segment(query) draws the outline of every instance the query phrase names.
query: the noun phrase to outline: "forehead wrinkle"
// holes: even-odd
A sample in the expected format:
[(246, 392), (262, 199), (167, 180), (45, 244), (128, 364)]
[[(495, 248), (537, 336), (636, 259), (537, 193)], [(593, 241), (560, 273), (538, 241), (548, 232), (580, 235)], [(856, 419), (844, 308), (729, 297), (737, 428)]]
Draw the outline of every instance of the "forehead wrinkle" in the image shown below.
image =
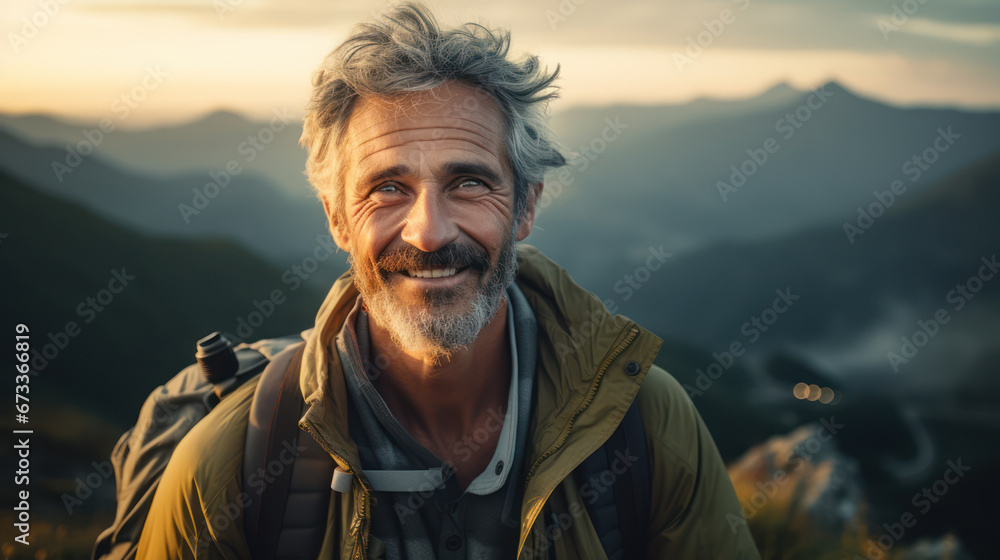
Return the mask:
[[(500, 159), (491, 149), (471, 138), (459, 137), (444, 137), (442, 138), (421, 138), (406, 140), (401, 140), (386, 146), (371, 150), (356, 161), (355, 166), (360, 165), (368, 158), (381, 152), (401, 147), (408, 144), (424, 142), (433, 142), (446, 140), (450, 140), (472, 144), (481, 150), (491, 155), (499, 161)], [(476, 150), (457, 146), (443, 149), (457, 149), (479, 154)]]
[[(482, 164), (492, 168), (497, 175), (505, 180), (510, 179), (508, 171), (502, 164), (502, 161), (494, 155), (495, 162), (491, 162), (484, 158), (481, 151), (463, 147), (458, 146), (448, 149), (467, 152), (477, 157), (473, 158)], [(359, 159), (356, 165), (359, 167), (364, 160), (371, 156), (378, 154), (378, 150)], [(366, 175), (359, 170), (357, 174), (359, 178)], [(437, 176), (438, 172), (432, 171), (433, 174)], [(407, 166), (411, 173), (414, 171)], [(355, 187), (363, 186), (359, 184)]]
[[(469, 119), (458, 117), (448, 117), (454, 121), (465, 121), (461, 124), (469, 123), (475, 128), (467, 128), (457, 123), (453, 123), (442, 125), (438, 123), (415, 124), (414, 126), (396, 127), (377, 134), (372, 137), (358, 141), (357, 147), (391, 134), (407, 131), (431, 129), (450, 129), (461, 130), (481, 137), (487, 140), (491, 140), (490, 133), (495, 131), (488, 126), (483, 125), (473, 119)], [(388, 119), (367, 127), (364, 129), (351, 132), (347, 136), (355, 141), (366, 132), (388, 121)], [(502, 126), (502, 122), (497, 124)]]

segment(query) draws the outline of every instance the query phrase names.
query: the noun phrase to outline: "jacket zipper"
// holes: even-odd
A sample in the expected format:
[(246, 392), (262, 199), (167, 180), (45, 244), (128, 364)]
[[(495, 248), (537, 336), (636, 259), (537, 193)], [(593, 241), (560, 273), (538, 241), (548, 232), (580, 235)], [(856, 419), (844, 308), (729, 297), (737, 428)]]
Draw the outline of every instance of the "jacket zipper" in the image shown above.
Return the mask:
[[(356, 514), (350, 525), (349, 533), (356, 537), (352, 557), (356, 560), (363, 560), (366, 556), (368, 536), (366, 521), (367, 504), (371, 490), (361, 476), (356, 476), (357, 470), (345, 459), (340, 455), (334, 452), (320, 436), (314, 430), (311, 422), (307, 421), (304, 424), (305, 431), (311, 435), (321, 447), (335, 459), (348, 465), (355, 474), (355, 478), (362, 488)], [(360, 539), (355, 535), (361, 533)]]
[(543, 455), (537, 459), (530, 469), (525, 479), (525, 485), (531, 479), (542, 463), (560, 449), (568, 439), (577, 417), (589, 407), (595, 397), (604, 374), (616, 358), (623, 352), (639, 333), (638, 329), (632, 326), (629, 333), (623, 341), (617, 345), (608, 357), (604, 360), (599, 368), (583, 402), (571, 416), (565, 429), (559, 440), (547, 449)]

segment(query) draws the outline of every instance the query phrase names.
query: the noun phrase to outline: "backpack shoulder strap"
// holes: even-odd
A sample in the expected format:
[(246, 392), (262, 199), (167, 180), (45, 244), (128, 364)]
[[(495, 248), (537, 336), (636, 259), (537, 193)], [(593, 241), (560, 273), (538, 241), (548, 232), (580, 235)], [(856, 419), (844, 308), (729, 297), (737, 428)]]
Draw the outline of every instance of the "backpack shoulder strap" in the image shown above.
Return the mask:
[(305, 342), (293, 345), (274, 356), (259, 380), (249, 416), (243, 462), (243, 490), (249, 501), (244, 508), (244, 530), (249, 547), (256, 559), (274, 557), (291, 479), (292, 466), (281, 461), (280, 455), (289, 445), (297, 450), (298, 421), (303, 401), (299, 387), (299, 374)]
[(607, 476), (614, 476), (610, 487), (603, 491), (589, 493), (590, 498), (583, 501), (609, 560), (643, 558), (650, 513), (650, 473), (648, 461), (648, 453), (644, 429), (636, 400), (631, 405), (622, 421), (607, 442), (584, 461), (572, 474), (579, 489), (585, 484), (594, 489), (607, 488)]
[(619, 513), (620, 522), (631, 521), (631, 525), (621, 525), (628, 528), (624, 533), (628, 558), (642, 558), (645, 554), (645, 545), (650, 522), (651, 480), (647, 443), (637, 398), (630, 407), (619, 429), (623, 431), (625, 443), (622, 460), (630, 463), (626, 471), (631, 475), (623, 483), (630, 483), (630, 488), (620, 488), (616, 486), (615, 495), (632, 491), (632, 516), (624, 517)]
[(331, 490), (330, 483), (336, 464), (330, 455), (311, 437), (303, 436), (298, 424), (305, 405), (298, 383), (305, 343), (300, 343), (274, 356), (269, 370), (263, 373), (256, 390), (248, 424), (244, 454), (243, 491), (248, 502), (244, 510), (244, 532), (254, 560), (271, 560), (277, 558), (288, 560), (314, 560), (319, 553), (325, 533)]

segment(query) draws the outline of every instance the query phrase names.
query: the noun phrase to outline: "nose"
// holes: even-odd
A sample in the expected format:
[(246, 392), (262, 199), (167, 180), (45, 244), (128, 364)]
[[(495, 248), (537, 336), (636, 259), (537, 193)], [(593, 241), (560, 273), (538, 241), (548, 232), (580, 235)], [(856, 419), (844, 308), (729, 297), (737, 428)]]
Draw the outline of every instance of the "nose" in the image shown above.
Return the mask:
[(458, 238), (459, 230), (449, 213), (446, 202), (439, 193), (425, 191), (418, 196), (407, 213), (406, 222), (401, 234), (402, 240), (425, 252), (434, 252)]

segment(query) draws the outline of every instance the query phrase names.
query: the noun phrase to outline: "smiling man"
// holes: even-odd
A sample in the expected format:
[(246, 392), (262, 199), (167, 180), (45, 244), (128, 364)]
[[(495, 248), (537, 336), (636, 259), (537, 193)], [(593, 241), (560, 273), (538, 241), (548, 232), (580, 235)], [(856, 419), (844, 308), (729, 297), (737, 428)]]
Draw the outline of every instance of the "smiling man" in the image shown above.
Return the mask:
[(494, 411), (506, 408), (511, 366), (505, 292), (512, 283), (517, 269), (515, 243), (528, 235), (533, 219), (530, 200), (539, 191), (517, 193), (505, 154), (501, 132), (505, 127), (498, 105), (486, 94), (454, 80), (432, 88), (395, 97), (358, 100), (342, 141), (343, 195), (323, 194), (323, 200), (337, 245), (348, 251), (361, 306), (366, 314), (370, 344), (389, 363), (375, 384), (389, 411), (418, 442), (454, 469), (454, 474), (463, 489), (487, 466), (500, 434), (496, 430), (473, 457), (459, 462), (453, 443), (472, 433)]
[[(307, 172), (323, 203), (336, 244), (349, 253), (351, 270), (334, 285), (284, 376), (302, 409), (277, 429), (290, 427), (298, 452), (311, 458), (282, 459), (265, 484), (248, 477), (249, 427), (257, 426), (255, 410), (284, 407), (267, 389), (270, 368), (226, 397), (177, 446), (156, 491), (139, 546), (139, 558), (558, 558), (759, 558), (715, 444), (691, 402), (672, 376), (652, 364), (662, 341), (626, 317), (611, 315), (596, 297), (576, 285), (562, 269), (534, 248), (517, 244), (530, 234), (546, 170), (566, 163), (546, 123), (546, 104), (555, 94), (553, 79), (533, 57), (509, 58), (507, 34), (476, 25), (443, 30), (424, 7), (404, 3), (362, 27), (326, 58), (317, 76), (302, 139), (309, 152)], [(256, 514), (251, 488), (271, 501)], [(291, 481), (282, 493), (278, 481), (291, 462)], [(320, 496), (320, 508), (304, 506), (306, 493)]]

